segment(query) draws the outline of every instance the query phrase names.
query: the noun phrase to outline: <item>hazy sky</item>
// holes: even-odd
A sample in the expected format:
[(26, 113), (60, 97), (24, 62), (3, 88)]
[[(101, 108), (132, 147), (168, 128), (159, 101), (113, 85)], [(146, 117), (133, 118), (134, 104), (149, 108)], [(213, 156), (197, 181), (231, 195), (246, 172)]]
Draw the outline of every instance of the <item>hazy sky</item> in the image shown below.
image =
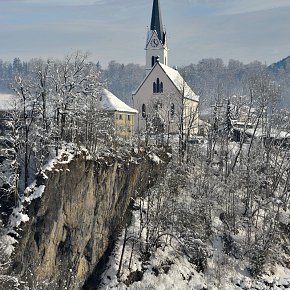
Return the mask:
[[(79, 50), (91, 52), (91, 61), (99, 61), (105, 66), (109, 60), (114, 60), (124, 63), (131, 62), (145, 64), (145, 44), (147, 27), (150, 23), (152, 0), (0, 0), (0, 59), (10, 60), (17, 56), (26, 61), (33, 57), (49, 57), (62, 58), (67, 54)], [(269, 64), (290, 55), (290, 0), (160, 0), (162, 11), (163, 23), (166, 27), (170, 51), (169, 58), (170, 65), (183, 65), (197, 62), (203, 58), (219, 57), (227, 61), (232, 58), (240, 60), (246, 63), (254, 60), (258, 60)]]

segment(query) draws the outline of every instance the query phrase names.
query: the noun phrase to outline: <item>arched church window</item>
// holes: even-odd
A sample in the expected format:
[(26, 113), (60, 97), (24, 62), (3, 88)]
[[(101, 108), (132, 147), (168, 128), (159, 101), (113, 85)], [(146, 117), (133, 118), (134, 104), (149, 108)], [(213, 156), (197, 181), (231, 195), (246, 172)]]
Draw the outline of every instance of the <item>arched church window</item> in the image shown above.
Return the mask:
[(163, 82), (160, 82), (160, 79), (158, 78), (157, 77), (156, 82), (153, 83), (153, 93), (163, 93)]
[(155, 62), (155, 57), (153, 55), (151, 59), (152, 64), (152, 68), (154, 66)]
[(153, 85), (153, 93), (157, 93), (157, 89), (156, 82), (154, 82)]
[(160, 93), (163, 93), (163, 82), (160, 82)]
[(160, 91), (160, 81), (158, 77), (156, 82), (157, 86), (157, 93), (161, 92)]
[(145, 118), (146, 116), (146, 105), (144, 104), (142, 104), (142, 117)]
[(172, 103), (171, 102), (170, 113), (171, 117), (173, 117), (175, 113), (175, 105)]

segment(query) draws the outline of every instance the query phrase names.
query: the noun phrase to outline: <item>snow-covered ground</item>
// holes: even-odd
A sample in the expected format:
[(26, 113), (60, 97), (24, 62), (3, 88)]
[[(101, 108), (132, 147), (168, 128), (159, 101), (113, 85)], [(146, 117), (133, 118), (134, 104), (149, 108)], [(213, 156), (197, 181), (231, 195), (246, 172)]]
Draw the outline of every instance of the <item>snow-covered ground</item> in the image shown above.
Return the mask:
[[(124, 230), (117, 243), (114, 251), (109, 260), (107, 267), (102, 276), (101, 290), (115, 289), (116, 290), (171, 290), (237, 290), (246, 289), (250, 290), (255, 289), (259, 290), (276, 289), (288, 289), (290, 286), (290, 270), (279, 265), (275, 265), (258, 279), (253, 279), (247, 271), (245, 261), (236, 259), (225, 254), (222, 249), (221, 240), (217, 239), (209, 246), (211, 253), (208, 259), (208, 269), (203, 273), (197, 271), (195, 265), (189, 261), (188, 257), (178, 249), (177, 243), (165, 244), (159, 247), (147, 258), (143, 256), (138, 249), (138, 244), (134, 244), (134, 249), (132, 252), (133, 238), (130, 242), (130, 237), (137, 233), (140, 222), (140, 213), (138, 209), (133, 212), (132, 222), (127, 231), (127, 242), (124, 250), (122, 266), (119, 270), (125, 234)], [(146, 234), (141, 237), (144, 241)], [(121, 272), (118, 278), (118, 270)], [(136, 204), (139, 204), (138, 199)]]

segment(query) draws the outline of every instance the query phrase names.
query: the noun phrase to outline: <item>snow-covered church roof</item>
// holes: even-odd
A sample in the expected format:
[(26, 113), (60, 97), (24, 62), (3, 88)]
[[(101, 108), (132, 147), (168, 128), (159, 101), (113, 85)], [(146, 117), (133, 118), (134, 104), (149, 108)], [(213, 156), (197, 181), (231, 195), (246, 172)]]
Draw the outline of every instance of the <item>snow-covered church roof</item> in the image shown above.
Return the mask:
[(177, 70), (170, 67), (161, 63), (159, 63), (159, 64), (166, 74), (176, 87), (181, 93), (184, 93), (184, 97), (190, 99), (194, 100), (198, 102), (199, 100), (199, 96), (195, 94), (183, 78)]
[(103, 90), (101, 93), (100, 103), (102, 110), (109, 111), (130, 113), (134, 114), (138, 113), (138, 111), (132, 108), (116, 97), (116, 96), (106, 89), (103, 89)]

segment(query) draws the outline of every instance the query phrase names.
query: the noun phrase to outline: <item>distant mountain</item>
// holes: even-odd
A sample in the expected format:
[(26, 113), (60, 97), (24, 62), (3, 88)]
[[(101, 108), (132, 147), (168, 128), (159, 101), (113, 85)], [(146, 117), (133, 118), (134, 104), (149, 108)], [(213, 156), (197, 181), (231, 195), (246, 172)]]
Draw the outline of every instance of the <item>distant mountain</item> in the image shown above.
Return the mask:
[(280, 71), (283, 71), (287, 73), (290, 73), (290, 56), (287, 57), (277, 62), (270, 65), (267, 69), (274, 74), (276, 74)]

